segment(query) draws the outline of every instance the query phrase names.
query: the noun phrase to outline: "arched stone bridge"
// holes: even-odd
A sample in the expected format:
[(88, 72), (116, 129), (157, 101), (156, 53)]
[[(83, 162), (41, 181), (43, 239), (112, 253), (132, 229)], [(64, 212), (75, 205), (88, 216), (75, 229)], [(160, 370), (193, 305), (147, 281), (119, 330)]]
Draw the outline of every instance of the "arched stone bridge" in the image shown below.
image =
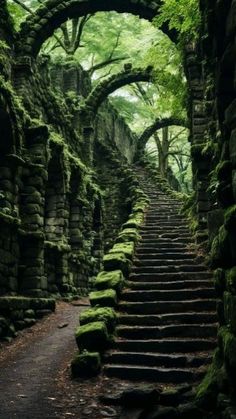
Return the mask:
[(136, 158), (139, 159), (141, 156), (149, 139), (151, 138), (154, 133), (160, 129), (171, 126), (177, 126), (189, 128), (189, 124), (187, 120), (171, 117), (173, 118), (162, 118), (164, 119), (157, 118), (154, 122), (153, 124), (146, 128), (140, 137), (139, 137), (137, 145), (137, 154)]
[(119, 73), (111, 76), (102, 82), (97, 85), (92, 91), (87, 98), (82, 108), (86, 111), (90, 112), (95, 113), (104, 100), (112, 93), (118, 89), (126, 85), (136, 82), (152, 82), (152, 68), (153, 67), (149, 66), (145, 69), (141, 68), (136, 68), (132, 69), (131, 67), (126, 69)]
[[(43, 43), (47, 39), (53, 34), (54, 30), (61, 26), (66, 21), (76, 16), (78, 17), (93, 13), (104, 11), (116, 11), (122, 13), (130, 13), (141, 16), (140, 17), (151, 21), (158, 13), (161, 4), (160, 0), (153, 1), (145, 0), (66, 0), (62, 1), (56, 0), (49, 0), (44, 2), (44, 4), (37, 9), (35, 14), (29, 17), (22, 25), (18, 40), (18, 53), (21, 55), (37, 56)], [(163, 24), (162, 28), (163, 32), (169, 36), (171, 40), (176, 41), (176, 32), (169, 29), (168, 24)]]

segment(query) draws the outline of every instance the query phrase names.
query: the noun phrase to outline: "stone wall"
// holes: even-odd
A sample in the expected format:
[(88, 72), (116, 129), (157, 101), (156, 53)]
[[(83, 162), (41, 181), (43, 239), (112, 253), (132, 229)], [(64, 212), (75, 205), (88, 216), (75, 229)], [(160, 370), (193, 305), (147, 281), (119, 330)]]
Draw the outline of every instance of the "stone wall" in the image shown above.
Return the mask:
[(236, 374), (236, 280), (236, 189), (235, 185), (236, 173), (236, 140), (235, 136), (236, 128), (235, 70), (236, 66), (235, 44), (236, 24), (236, 2), (231, 0), (223, 1), (200, 1), (203, 18), (202, 39), (200, 45), (199, 56), (201, 60), (204, 86), (204, 105), (208, 123), (205, 132), (205, 152), (208, 157), (204, 167), (210, 164), (211, 172), (202, 179), (207, 182), (209, 195), (208, 222), (208, 228), (211, 248), (210, 259), (212, 267), (216, 269), (215, 274), (215, 284), (219, 299), (218, 308), (220, 325), (219, 334), (219, 343), (214, 362), (205, 381), (201, 387), (199, 396), (207, 396), (209, 404), (213, 405), (219, 415), (224, 411), (220, 417), (231, 418), (235, 415), (235, 410), (231, 406), (235, 398), (236, 384), (235, 380)]

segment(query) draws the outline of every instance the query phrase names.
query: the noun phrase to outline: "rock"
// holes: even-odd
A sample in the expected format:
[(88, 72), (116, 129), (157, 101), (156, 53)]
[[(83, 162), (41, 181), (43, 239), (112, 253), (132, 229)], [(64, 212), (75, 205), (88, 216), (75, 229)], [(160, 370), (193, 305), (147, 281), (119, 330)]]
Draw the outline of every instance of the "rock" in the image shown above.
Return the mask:
[(71, 364), (71, 369), (72, 375), (74, 378), (79, 377), (90, 377), (95, 376), (100, 372), (101, 366), (101, 361), (100, 354), (97, 352), (92, 352), (84, 351), (83, 353), (79, 354), (76, 355)]
[(98, 321), (102, 321), (106, 324), (107, 328), (110, 333), (113, 332), (115, 327), (117, 323), (117, 316), (115, 311), (110, 307), (98, 307), (100, 308), (94, 307), (96, 308), (91, 308), (83, 311), (80, 315), (80, 324), (82, 325), (93, 322)]
[[(124, 408), (126, 409), (123, 409), (119, 418), (120, 419), (141, 419), (143, 410), (141, 409), (130, 409)], [(144, 419), (144, 416), (143, 418)]]
[(178, 390), (173, 389), (171, 390), (167, 390), (162, 392), (160, 396), (160, 404), (166, 406), (178, 406), (179, 402), (180, 404), (181, 396)]
[(93, 307), (99, 305), (97, 306), (106, 307), (115, 307), (117, 304), (117, 298), (116, 291), (112, 289), (107, 289), (107, 290), (91, 292), (89, 295), (90, 302)]
[(173, 419), (178, 418), (178, 412), (175, 408), (171, 407), (164, 407), (160, 406), (153, 409), (153, 410), (149, 412), (145, 412), (141, 417), (143, 419)]
[(104, 322), (98, 321), (99, 322), (94, 322), (78, 327), (75, 334), (76, 336), (76, 340), (77, 344), (80, 349), (95, 350), (101, 350), (105, 349), (108, 345), (109, 339), (107, 328)]
[(201, 410), (193, 403), (188, 403), (186, 404), (180, 405), (178, 408), (179, 414), (180, 412), (180, 418), (183, 419), (202, 419), (203, 416)]
[(154, 388), (152, 387), (154, 386), (142, 386), (138, 387), (130, 388), (127, 389), (122, 393), (120, 403), (125, 406), (130, 407), (143, 407), (152, 405), (158, 403), (160, 399), (160, 395), (159, 391)]
[(101, 290), (109, 289), (113, 289), (119, 293), (121, 292), (124, 285), (124, 278), (123, 274), (121, 270), (113, 270), (115, 271), (106, 272), (104, 271), (99, 273), (97, 277), (96, 278), (94, 285), (95, 285), (96, 289)]
[(106, 254), (103, 258), (104, 269), (105, 271), (109, 271), (120, 270), (126, 277), (129, 273), (130, 267), (130, 261), (128, 260), (123, 252), (118, 252), (114, 253), (110, 253)]

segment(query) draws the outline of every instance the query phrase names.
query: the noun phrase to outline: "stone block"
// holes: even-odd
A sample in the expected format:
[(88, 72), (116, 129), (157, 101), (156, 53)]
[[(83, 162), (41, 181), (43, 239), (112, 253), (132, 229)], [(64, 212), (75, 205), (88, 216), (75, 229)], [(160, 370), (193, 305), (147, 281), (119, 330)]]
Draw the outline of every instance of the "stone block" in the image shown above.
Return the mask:
[(95, 291), (90, 293), (89, 296), (90, 302), (93, 307), (97, 305), (101, 307), (115, 307), (117, 304), (117, 295), (115, 290), (111, 289), (105, 289), (107, 290), (99, 291)]
[(104, 290), (109, 288), (115, 290), (119, 293), (121, 292), (124, 285), (124, 278), (123, 274), (121, 270), (113, 270), (115, 271), (106, 272), (104, 271), (99, 273), (95, 281), (95, 285), (96, 289), (100, 290)]
[(83, 325), (89, 323), (91, 323), (97, 321), (101, 321), (105, 323), (109, 332), (112, 333), (114, 330), (117, 323), (117, 316), (114, 310), (110, 307), (99, 307), (101, 308), (94, 307), (96, 308), (91, 308), (83, 311), (80, 315), (80, 324)]
[(101, 361), (100, 354), (97, 352), (92, 352), (84, 351), (84, 352), (77, 354), (74, 358), (71, 364), (71, 369), (72, 375), (74, 378), (81, 377), (87, 377), (89, 378), (95, 376), (100, 372), (101, 368)]
[(77, 346), (81, 350), (85, 349), (88, 350), (96, 350), (100, 351), (105, 349), (108, 345), (109, 339), (108, 332), (105, 323), (101, 321), (97, 321), (83, 325), (78, 327), (75, 333)]

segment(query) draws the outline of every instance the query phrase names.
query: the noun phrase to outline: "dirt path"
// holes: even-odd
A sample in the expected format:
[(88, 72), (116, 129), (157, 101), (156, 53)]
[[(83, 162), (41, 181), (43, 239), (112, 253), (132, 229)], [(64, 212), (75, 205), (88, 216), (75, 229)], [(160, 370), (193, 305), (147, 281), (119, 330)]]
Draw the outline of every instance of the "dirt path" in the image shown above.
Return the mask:
[[(65, 400), (65, 393), (68, 383), (70, 383), (68, 369), (69, 364), (76, 349), (74, 334), (75, 327), (78, 323), (78, 315), (84, 307), (86, 300), (80, 300), (74, 305), (59, 302), (56, 313), (46, 318), (30, 329), (23, 331), (17, 339), (11, 344), (2, 344), (0, 352), (0, 419), (6, 419), (17, 418), (21, 419), (54, 418), (60, 418), (74, 416), (69, 410)], [(71, 399), (72, 395), (68, 393), (68, 400), (71, 406)]]

